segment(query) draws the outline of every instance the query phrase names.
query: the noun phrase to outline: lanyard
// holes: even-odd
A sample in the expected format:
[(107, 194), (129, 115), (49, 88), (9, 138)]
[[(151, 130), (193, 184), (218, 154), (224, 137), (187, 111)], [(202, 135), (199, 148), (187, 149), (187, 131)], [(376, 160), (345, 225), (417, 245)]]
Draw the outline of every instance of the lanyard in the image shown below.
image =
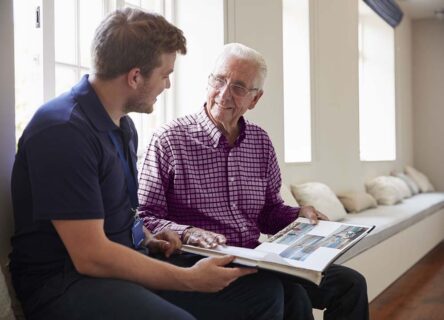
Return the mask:
[[(133, 211), (137, 210), (138, 206), (139, 206), (137, 194), (137, 186), (135, 178), (131, 172), (128, 161), (126, 160), (123, 149), (116, 139), (115, 132), (110, 131), (108, 133), (112, 142), (116, 149), (118, 153), (124, 172), (127, 184), (127, 189)], [(128, 156), (131, 162), (131, 156), (129, 151)]]

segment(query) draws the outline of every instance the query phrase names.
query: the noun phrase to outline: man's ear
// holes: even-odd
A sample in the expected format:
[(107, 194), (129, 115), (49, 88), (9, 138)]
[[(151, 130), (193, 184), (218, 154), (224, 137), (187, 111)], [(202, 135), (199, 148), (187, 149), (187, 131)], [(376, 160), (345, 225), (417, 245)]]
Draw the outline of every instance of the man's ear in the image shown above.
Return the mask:
[(256, 94), (252, 101), (251, 102), (249, 107), (247, 108), (250, 110), (254, 109), (254, 107), (255, 107), (257, 103), (260, 99), (263, 94), (263, 90), (259, 90)]
[(142, 80), (142, 76), (139, 68), (132, 68), (127, 74), (127, 82), (129, 86), (133, 89), (137, 89), (140, 85)]

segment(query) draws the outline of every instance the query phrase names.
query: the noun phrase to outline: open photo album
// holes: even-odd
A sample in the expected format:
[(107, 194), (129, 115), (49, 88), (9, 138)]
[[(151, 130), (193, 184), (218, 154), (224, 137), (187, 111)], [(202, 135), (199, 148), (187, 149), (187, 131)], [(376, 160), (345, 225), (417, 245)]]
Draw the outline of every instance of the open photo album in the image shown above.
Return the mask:
[(375, 226), (354, 225), (329, 221), (321, 221), (316, 225), (310, 224), (307, 218), (298, 218), (294, 222), (253, 249), (230, 246), (218, 246), (212, 249), (203, 248), (187, 245), (183, 245), (181, 250), (187, 252), (205, 256), (213, 256), (232, 255), (236, 257), (234, 263), (245, 266), (271, 270), (288, 274), (305, 279), (319, 285), (322, 279), (324, 270), (344, 253), (367, 235)]

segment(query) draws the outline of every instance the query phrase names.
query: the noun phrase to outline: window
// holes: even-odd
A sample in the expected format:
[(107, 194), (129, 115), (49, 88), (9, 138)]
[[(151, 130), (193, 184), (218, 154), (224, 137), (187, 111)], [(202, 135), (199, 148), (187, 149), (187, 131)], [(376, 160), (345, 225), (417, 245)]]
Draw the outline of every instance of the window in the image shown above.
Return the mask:
[(283, 45), (284, 101), (284, 127), (285, 149), (285, 162), (311, 162), (311, 130), (310, 65), (309, 0), (283, 0)]
[(368, 7), (364, 2), (360, 1), (359, 10), (359, 119), (360, 141), (360, 161), (388, 161), (396, 159), (396, 139), (395, 94), (394, 45), (394, 30)]
[[(129, 1), (113, 0), (14, 0), (15, 48), (16, 106), (16, 136), (18, 140), (27, 124), (38, 107), (50, 99), (68, 90), (86, 73), (89, 73), (91, 66), (90, 47), (94, 32), (96, 28), (104, 16), (113, 9), (127, 6), (156, 12), (171, 17), (171, 0), (133, 0)], [(165, 107), (155, 107), (152, 115), (130, 114), (134, 121), (139, 134), (139, 157), (143, 153), (154, 129), (165, 121)], [(166, 104), (165, 96), (161, 94), (156, 105)], [(37, 15), (41, 18), (37, 22)]]

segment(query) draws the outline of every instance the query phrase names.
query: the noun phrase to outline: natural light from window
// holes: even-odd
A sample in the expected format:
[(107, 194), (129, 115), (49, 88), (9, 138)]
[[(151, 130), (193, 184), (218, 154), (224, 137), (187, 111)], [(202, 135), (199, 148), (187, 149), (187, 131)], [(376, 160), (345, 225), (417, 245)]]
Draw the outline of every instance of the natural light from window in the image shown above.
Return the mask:
[(395, 105), (395, 77), (394, 54), (394, 30), (375, 13), (362, 1), (360, 1), (359, 10), (359, 120), (360, 142), (360, 161), (390, 161), (396, 159), (396, 128)]
[[(14, 0), (14, 20), (16, 99), (16, 140), (20, 138), (25, 127), (39, 106), (50, 99), (68, 90), (79, 81), (84, 74), (90, 73), (91, 64), (90, 47), (95, 29), (106, 14), (115, 8), (127, 6), (164, 14), (170, 9), (167, 4), (171, 0), (133, 0), (129, 1), (101, 0)], [(138, 156), (142, 155), (154, 129), (165, 122), (164, 93), (158, 99), (152, 115), (130, 114), (135, 124), (139, 134)], [(40, 14), (40, 25), (36, 20), (37, 10)]]
[(294, 162), (310, 162), (312, 153), (311, 146), (311, 121), (310, 76), (310, 39), (309, 16), (309, 0), (283, 0), (283, 62), (284, 84), (284, 127), (285, 149), (285, 162), (289, 163)]

